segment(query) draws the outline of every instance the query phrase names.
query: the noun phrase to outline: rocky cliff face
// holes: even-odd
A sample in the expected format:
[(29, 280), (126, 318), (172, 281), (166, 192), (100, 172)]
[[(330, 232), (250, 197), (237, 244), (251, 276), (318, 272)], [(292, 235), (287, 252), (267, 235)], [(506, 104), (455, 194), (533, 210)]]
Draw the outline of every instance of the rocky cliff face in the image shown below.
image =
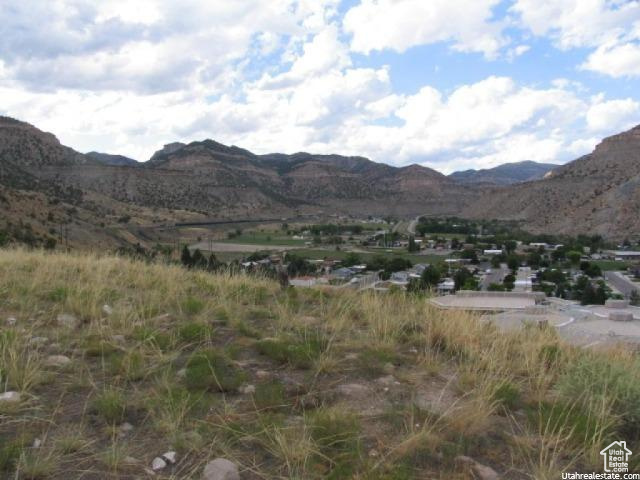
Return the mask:
[(526, 228), (534, 231), (554, 233), (597, 233), (608, 237), (621, 238), (640, 232), (640, 125), (628, 131), (605, 139), (595, 149), (592, 153), (556, 169), (542, 180), (500, 189), (494, 189), (481, 196), (474, 205), (463, 210), (464, 215), (477, 218), (519, 219), (526, 222)]

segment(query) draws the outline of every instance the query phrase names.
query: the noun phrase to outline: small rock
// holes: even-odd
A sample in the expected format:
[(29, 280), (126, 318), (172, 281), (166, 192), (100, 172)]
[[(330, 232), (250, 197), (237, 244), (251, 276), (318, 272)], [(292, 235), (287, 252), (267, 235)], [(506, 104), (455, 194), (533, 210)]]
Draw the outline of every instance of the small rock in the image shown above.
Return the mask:
[(68, 314), (61, 314), (57, 316), (57, 324), (60, 326), (71, 329), (75, 329), (79, 326), (80, 322), (76, 316)]
[(218, 458), (206, 464), (203, 474), (203, 480), (240, 480), (238, 468), (233, 462), (223, 458)]
[(134, 429), (133, 425), (132, 425), (126, 421), (125, 423), (121, 424), (119, 428), (118, 436), (121, 438), (125, 437), (126, 435)]
[(172, 464), (172, 465), (176, 463), (177, 457), (177, 453), (174, 451), (168, 451), (163, 454), (162, 457), (167, 463)]
[(167, 462), (163, 459), (159, 457), (155, 457), (157, 458), (154, 458), (151, 465), (151, 469), (155, 472), (163, 469), (167, 466)]
[(500, 478), (497, 472), (490, 467), (481, 464), (476, 462), (472, 468), (474, 472), (480, 480), (499, 480)]
[(6, 318), (6, 324), (9, 326), (15, 326), (17, 322), (17, 321), (16, 317), (11, 317), (13, 316)]
[(376, 449), (372, 449), (368, 452), (368, 456), (372, 458), (378, 457), (379, 455), (378, 451)]
[(33, 443), (32, 447), (36, 449), (39, 448), (42, 444), (42, 440), (38, 438), (36, 438)]
[(176, 372), (176, 376), (180, 378), (185, 378), (187, 373), (187, 369), (186, 368), (182, 368)]
[(391, 386), (400, 385), (400, 381), (399, 383), (392, 375), (387, 375), (377, 379), (376, 382), (384, 386)]
[(51, 355), (46, 358), (45, 363), (44, 361), (45, 366), (54, 367), (63, 367), (68, 365), (71, 363), (71, 359), (64, 355)]
[(113, 314), (113, 308), (107, 304), (106, 304), (102, 306), (102, 311), (105, 315), (109, 315), (108, 316)]
[(395, 370), (395, 366), (392, 363), (388, 362), (384, 364), (383, 368), (383, 372), (388, 374), (392, 374)]
[(362, 397), (370, 395), (371, 389), (364, 385), (355, 383), (350, 384), (345, 384), (337, 386), (337, 392), (344, 396), (354, 398)]
[(42, 346), (48, 343), (49, 339), (47, 337), (37, 336), (36, 337), (32, 337), (29, 341), (29, 345), (36, 346)]
[(0, 403), (10, 404), (15, 403), (19, 403), (21, 400), (21, 396), (19, 392), (11, 391), (10, 391), (0, 394)]
[(468, 466), (473, 472), (476, 477), (481, 480), (499, 480), (500, 478), (499, 474), (492, 469), (492, 468), (479, 463), (471, 457), (460, 455), (455, 458), (455, 462), (464, 465)]
[(254, 394), (256, 389), (254, 385), (244, 385), (238, 388), (239, 392), (239, 393), (246, 394)]

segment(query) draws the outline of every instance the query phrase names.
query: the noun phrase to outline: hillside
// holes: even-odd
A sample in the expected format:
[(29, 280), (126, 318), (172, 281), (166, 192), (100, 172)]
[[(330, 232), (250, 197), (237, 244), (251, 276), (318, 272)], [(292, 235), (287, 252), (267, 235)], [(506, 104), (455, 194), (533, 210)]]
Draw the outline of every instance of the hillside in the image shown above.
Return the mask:
[(125, 156), (121, 155), (115, 155), (97, 152), (92, 151), (85, 154), (86, 157), (95, 161), (106, 165), (119, 166), (138, 166), (139, 162), (135, 160)]
[[(600, 448), (612, 439), (625, 438), (631, 451), (637, 451), (640, 416), (637, 358), (621, 349), (597, 352), (566, 346), (551, 330), (535, 328), (504, 332), (472, 315), (435, 310), (422, 297), (400, 294), (378, 295), (337, 290), (281, 290), (273, 280), (191, 271), (175, 266), (130, 261), (123, 258), (0, 250), (0, 477), (55, 480), (148, 478), (177, 479), (361, 478), (366, 479), (553, 479), (564, 471), (590, 471), (601, 467)], [(230, 477), (212, 476), (215, 464), (227, 467)], [(203, 477), (207, 463), (219, 459)]]
[(235, 146), (226, 146), (212, 140), (184, 144), (178, 143), (169, 144), (155, 154), (142, 168), (121, 157), (94, 153), (83, 155), (59, 144), (54, 136), (25, 123), (10, 119), (3, 119), (12, 128), (5, 128), (2, 144), (10, 159), (3, 167), (6, 184), (22, 178), (31, 181), (11, 185), (43, 191), (52, 186), (63, 189), (75, 189), (82, 193), (91, 192), (113, 200), (141, 207), (187, 210), (213, 218), (254, 218), (262, 215), (287, 216), (300, 211), (308, 213), (353, 213), (414, 215), (427, 210), (445, 214), (454, 213), (473, 196), (472, 192), (433, 170), (415, 165), (402, 168), (396, 168), (360, 157), (344, 157), (337, 155), (315, 155), (306, 153), (257, 155)]
[(508, 185), (540, 179), (559, 166), (555, 164), (541, 163), (530, 161), (523, 161), (504, 164), (488, 169), (458, 171), (448, 175), (451, 179), (464, 184), (472, 184), (483, 183), (501, 185)]
[(600, 234), (604, 236), (620, 239), (637, 234), (640, 230), (640, 146), (640, 125), (628, 131), (605, 139), (591, 153), (556, 169), (545, 179), (500, 189), (491, 190), (477, 200), (476, 204), (462, 211), (464, 215), (474, 218), (493, 218), (523, 220), (527, 229), (536, 232)]

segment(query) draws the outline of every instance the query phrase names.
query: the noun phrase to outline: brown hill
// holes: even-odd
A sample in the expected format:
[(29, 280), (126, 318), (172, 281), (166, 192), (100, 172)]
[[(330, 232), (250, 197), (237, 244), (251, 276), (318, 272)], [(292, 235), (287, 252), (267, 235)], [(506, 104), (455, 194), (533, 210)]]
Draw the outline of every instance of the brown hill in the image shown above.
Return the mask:
[(474, 218), (492, 218), (524, 220), (526, 229), (537, 232), (575, 234), (580, 233), (593, 234), (597, 233), (611, 238), (623, 238), (640, 232), (640, 125), (628, 131), (605, 139), (591, 153), (556, 169), (544, 179), (504, 188), (492, 189), (478, 199), (474, 205), (463, 210), (463, 215)]
[(76, 191), (77, 203), (82, 193), (91, 192), (119, 201), (145, 207), (192, 210), (212, 218), (240, 218), (322, 212), (415, 215), (427, 211), (445, 214), (456, 213), (469, 197), (469, 189), (462, 187), (436, 171), (416, 165), (400, 168), (373, 162), (365, 158), (333, 155), (315, 155), (307, 153), (257, 155), (235, 146), (227, 146), (211, 140), (186, 144), (176, 143), (167, 145), (142, 166), (110, 165), (92, 156), (86, 156), (61, 145), (53, 135), (42, 132), (29, 124), (3, 118), (4, 132), (0, 140), (6, 159), (6, 179), (30, 178), (30, 182), (12, 184), (21, 188), (31, 188), (42, 191), (53, 188)]
[[(257, 155), (236, 146), (228, 146), (209, 140), (187, 144), (173, 143), (156, 152), (148, 162), (136, 166), (107, 164), (63, 146), (53, 135), (16, 120), (0, 117), (0, 181), (6, 198), (19, 198), (12, 191), (32, 191), (44, 196), (42, 201), (87, 211), (84, 223), (112, 224), (122, 217), (132, 217), (134, 226), (143, 223), (171, 223), (180, 219), (244, 219), (292, 217), (299, 214), (363, 214), (413, 216), (423, 214), (523, 220), (523, 228), (536, 232), (563, 233), (599, 233), (609, 237), (620, 238), (640, 231), (640, 127), (604, 140), (592, 153), (555, 170), (546, 179), (505, 187), (463, 185), (431, 169), (416, 165), (399, 168), (357, 157), (303, 153)], [(127, 238), (141, 238), (132, 232), (133, 228), (120, 225), (118, 231), (127, 230)]]

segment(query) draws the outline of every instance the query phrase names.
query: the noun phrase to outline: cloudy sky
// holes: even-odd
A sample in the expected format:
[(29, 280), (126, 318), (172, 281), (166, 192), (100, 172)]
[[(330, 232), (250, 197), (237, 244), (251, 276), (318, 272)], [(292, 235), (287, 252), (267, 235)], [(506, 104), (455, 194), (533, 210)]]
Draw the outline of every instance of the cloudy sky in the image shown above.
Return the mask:
[(456, 169), (486, 167), (519, 160), (565, 162), (591, 150), (600, 138), (640, 123), (640, 0), (73, 0), (1, 0), (0, 11), (0, 114), (16, 117), (56, 134), (62, 142), (84, 152), (92, 150), (122, 154), (144, 161), (165, 143), (212, 138), (224, 143), (240, 145), (257, 153), (305, 151), (361, 155), (394, 165), (419, 163), (448, 173)]

